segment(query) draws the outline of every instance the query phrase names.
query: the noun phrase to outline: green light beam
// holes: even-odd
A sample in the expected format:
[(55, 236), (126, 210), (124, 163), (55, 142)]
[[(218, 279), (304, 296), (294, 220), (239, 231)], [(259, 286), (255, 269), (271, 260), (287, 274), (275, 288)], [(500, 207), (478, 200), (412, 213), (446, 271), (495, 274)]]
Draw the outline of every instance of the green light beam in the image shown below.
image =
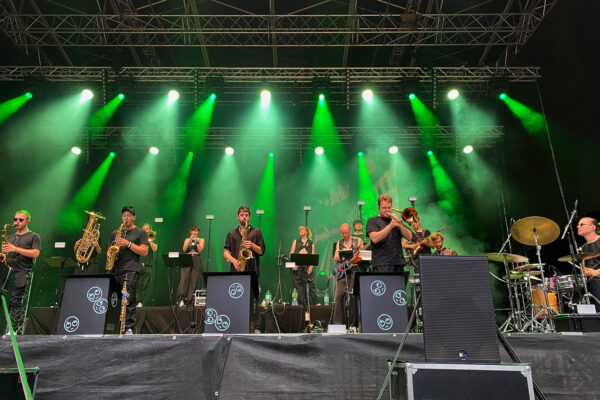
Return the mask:
[(433, 177), (434, 184), (438, 197), (438, 204), (448, 217), (459, 223), (463, 221), (463, 201), (454, 183), (444, 169), (439, 163), (432, 151), (428, 156)]
[[(263, 172), (263, 174), (253, 205), (252, 210), (255, 214), (253, 218), (259, 219), (257, 214), (256, 216), (256, 210), (264, 210), (265, 214), (261, 218), (261, 229), (266, 244), (267, 243), (275, 243), (276, 233), (276, 216), (275, 189), (274, 156), (269, 156)], [(267, 245), (267, 252), (273, 249)], [(258, 221), (255, 219), (254, 224), (258, 225)]]
[(327, 105), (326, 99), (322, 99), (317, 102), (313, 119), (310, 141), (311, 149), (313, 149), (319, 146), (323, 147), (328, 158), (332, 160), (335, 163), (340, 163), (345, 161), (345, 154), (339, 138), (335, 123)]
[(99, 133), (107, 124), (124, 98), (125, 97), (116, 96), (102, 107), (96, 111), (90, 116), (89, 123), (89, 127), (92, 128), (92, 132), (95, 134)]
[(171, 221), (179, 220), (182, 214), (184, 204), (186, 196), (188, 184), (188, 179), (190, 174), (191, 166), (194, 154), (190, 151), (177, 172), (162, 194), (160, 203), (166, 218)]
[(540, 113), (517, 101), (506, 95), (502, 100), (508, 107), (514, 115), (518, 118), (525, 129), (532, 134), (539, 134), (544, 133), (546, 128), (544, 116)]
[(377, 202), (378, 194), (375, 186), (373, 182), (364, 156), (358, 156), (358, 200), (362, 200), (366, 203), (362, 209), (363, 215), (368, 216), (375, 215), (378, 213), (377, 206)]
[(27, 93), (22, 95), (6, 101), (0, 104), (0, 125), (7, 119), (20, 109), (27, 101), (31, 99), (31, 96), (27, 96)]
[(438, 118), (433, 114), (419, 98), (416, 95), (409, 98), (412, 109), (418, 126), (419, 126), (423, 142), (425, 144), (429, 145), (434, 143), (435, 133), (439, 130), (440, 122)]
[(193, 113), (183, 125), (188, 129), (188, 140), (192, 149), (201, 149), (205, 142), (212, 117), (216, 96), (209, 96)]

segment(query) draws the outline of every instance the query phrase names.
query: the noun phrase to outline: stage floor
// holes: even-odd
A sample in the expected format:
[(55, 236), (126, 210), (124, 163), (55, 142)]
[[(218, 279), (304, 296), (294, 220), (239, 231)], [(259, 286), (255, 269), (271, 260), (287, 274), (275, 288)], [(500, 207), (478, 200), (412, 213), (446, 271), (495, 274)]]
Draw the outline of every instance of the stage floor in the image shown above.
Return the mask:
[[(342, 335), (310, 334), (204, 335), (159, 335), (105, 336), (87, 336), (27, 335), (17, 337), (25, 367), (40, 367), (36, 395), (36, 399), (190, 399), (375, 399), (386, 374), (388, 358), (392, 360), (402, 335), (384, 334), (348, 334)], [(525, 334), (507, 335), (508, 340), (522, 362), (531, 363), (534, 379), (549, 399), (600, 399), (600, 381), (597, 377), (600, 360), (600, 333), (573, 334)], [(401, 361), (424, 361), (423, 338), (422, 334), (410, 334), (400, 356)], [(0, 342), (0, 367), (15, 367), (10, 338), (5, 335)], [(502, 360), (509, 362), (509, 357), (501, 347)], [(387, 387), (384, 398), (389, 397)]]

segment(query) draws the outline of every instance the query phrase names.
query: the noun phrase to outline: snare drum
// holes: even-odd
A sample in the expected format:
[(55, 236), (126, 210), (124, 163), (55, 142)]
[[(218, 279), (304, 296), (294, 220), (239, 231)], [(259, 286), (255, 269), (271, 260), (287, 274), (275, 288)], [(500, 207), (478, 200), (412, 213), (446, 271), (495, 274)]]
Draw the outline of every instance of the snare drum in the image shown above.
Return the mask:
[[(545, 297), (541, 285), (537, 285), (532, 288), (532, 301), (534, 305), (534, 309), (536, 314), (539, 312), (542, 307), (546, 305)], [(557, 295), (555, 292), (547, 292), (549, 307), (553, 309), (558, 313), (561, 311), (559, 311)]]
[(584, 285), (581, 279), (581, 276), (577, 275), (563, 275), (558, 277), (557, 278), (557, 284), (559, 291), (563, 292), (564, 291), (572, 291), (579, 288), (583, 288)]

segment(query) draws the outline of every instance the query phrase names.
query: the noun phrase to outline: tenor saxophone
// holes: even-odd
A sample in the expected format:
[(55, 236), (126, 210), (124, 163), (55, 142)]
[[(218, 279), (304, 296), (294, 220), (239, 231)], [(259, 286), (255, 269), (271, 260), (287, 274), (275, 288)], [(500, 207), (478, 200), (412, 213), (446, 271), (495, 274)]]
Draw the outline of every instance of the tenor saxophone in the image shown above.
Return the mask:
[[(244, 272), (246, 268), (246, 264), (248, 260), (252, 258), (252, 251), (242, 245), (241, 246), (240, 251), (238, 257), (238, 264), (240, 272)], [(242, 230), (241, 235), (242, 233), (242, 242), (247, 240), (248, 223), (244, 221), (243, 223)]]
[(126, 287), (127, 282), (127, 278), (125, 278), (122, 289), (122, 299), (121, 303), (120, 320), (120, 334), (123, 334), (125, 331), (126, 311), (126, 308), (128, 304), (128, 298), (129, 294)]
[[(106, 269), (107, 271), (111, 271), (114, 267), (120, 248), (118, 245), (114, 244), (109, 247), (109, 252), (107, 258), (106, 265)], [(118, 229), (115, 236), (115, 241), (120, 238), (122, 237), (122, 233), (124, 225), (125, 224), (121, 224)]]
[[(10, 224), (4, 224), (3, 228), (2, 239), (2, 245), (7, 244), (7, 229), (9, 226), (13, 226)], [(0, 263), (7, 264), (7, 254), (1, 252), (1, 248), (0, 250)]]

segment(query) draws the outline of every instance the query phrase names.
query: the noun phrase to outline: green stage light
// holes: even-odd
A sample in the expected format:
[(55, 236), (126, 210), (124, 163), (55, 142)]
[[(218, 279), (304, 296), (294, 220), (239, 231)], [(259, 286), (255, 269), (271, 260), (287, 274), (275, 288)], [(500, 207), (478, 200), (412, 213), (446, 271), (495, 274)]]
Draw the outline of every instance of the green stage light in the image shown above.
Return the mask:
[(158, 148), (153, 146), (149, 148), (149, 152), (154, 155), (158, 154), (159, 153), (159, 149)]
[(433, 155), (433, 153), (430, 149), (428, 152), (427, 150), (427, 155), (429, 156)]
[(225, 153), (228, 155), (233, 155), (234, 153), (234, 149), (231, 147), (226, 147), (225, 149)]
[(215, 93), (211, 93), (210, 96), (209, 96), (211, 100), (215, 100), (217, 96), (216, 95)]
[(119, 93), (117, 97), (121, 100), (123, 100), (125, 97), (126, 96), (122, 93)]
[(77, 155), (81, 154), (81, 148), (80, 148), (76, 146), (75, 146), (71, 148), (71, 152)]
[(503, 92), (504, 93), (500, 93), (499, 95), (499, 99), (503, 100), (506, 99), (507, 95), (507, 94)]
[(321, 93), (321, 94), (318, 95), (318, 97), (319, 101), (323, 101), (325, 99), (325, 95)]
[(111, 152), (108, 154), (112, 157), (115, 157), (116, 153), (115, 152)]
[(394, 154), (398, 153), (399, 150), (397, 146), (394, 145), (394, 146), (389, 147), (389, 152), (390, 154)]
[(270, 152), (269, 155), (269, 157), (274, 157), (274, 153), (272, 152)]
[(84, 89), (81, 94), (79, 102), (81, 104), (87, 102), (87, 101), (92, 99), (94, 95), (92, 91), (88, 89)]
[(416, 97), (417, 96), (413, 93), (410, 93), (408, 97), (410, 100), (414, 100)]
[(264, 111), (265, 110), (269, 107), (271, 98), (271, 92), (268, 90), (262, 90), (260, 94), (261, 100), (261, 107)]
[(31, 99), (33, 96), (34, 95), (30, 92), (26, 92), (25, 95), (25, 96), (27, 99)]
[(451, 89), (448, 93), (447, 95), (448, 99), (453, 100), (457, 99), (459, 96), (459, 91), (456, 89)]
[(315, 154), (320, 155), (321, 155), (325, 152), (324, 151), (323, 147), (320, 146), (315, 148)]
[(371, 89), (367, 89), (362, 92), (362, 96), (365, 101), (369, 104), (372, 104), (373, 100), (373, 92)]
[(358, 152), (358, 156), (361, 157), (363, 157), (363, 152)]
[(179, 92), (175, 90), (171, 90), (168, 92), (167, 105), (170, 106), (176, 101), (179, 99)]
[(463, 152), (467, 154), (471, 153), (473, 151), (473, 147), (472, 145), (468, 145), (463, 148)]

